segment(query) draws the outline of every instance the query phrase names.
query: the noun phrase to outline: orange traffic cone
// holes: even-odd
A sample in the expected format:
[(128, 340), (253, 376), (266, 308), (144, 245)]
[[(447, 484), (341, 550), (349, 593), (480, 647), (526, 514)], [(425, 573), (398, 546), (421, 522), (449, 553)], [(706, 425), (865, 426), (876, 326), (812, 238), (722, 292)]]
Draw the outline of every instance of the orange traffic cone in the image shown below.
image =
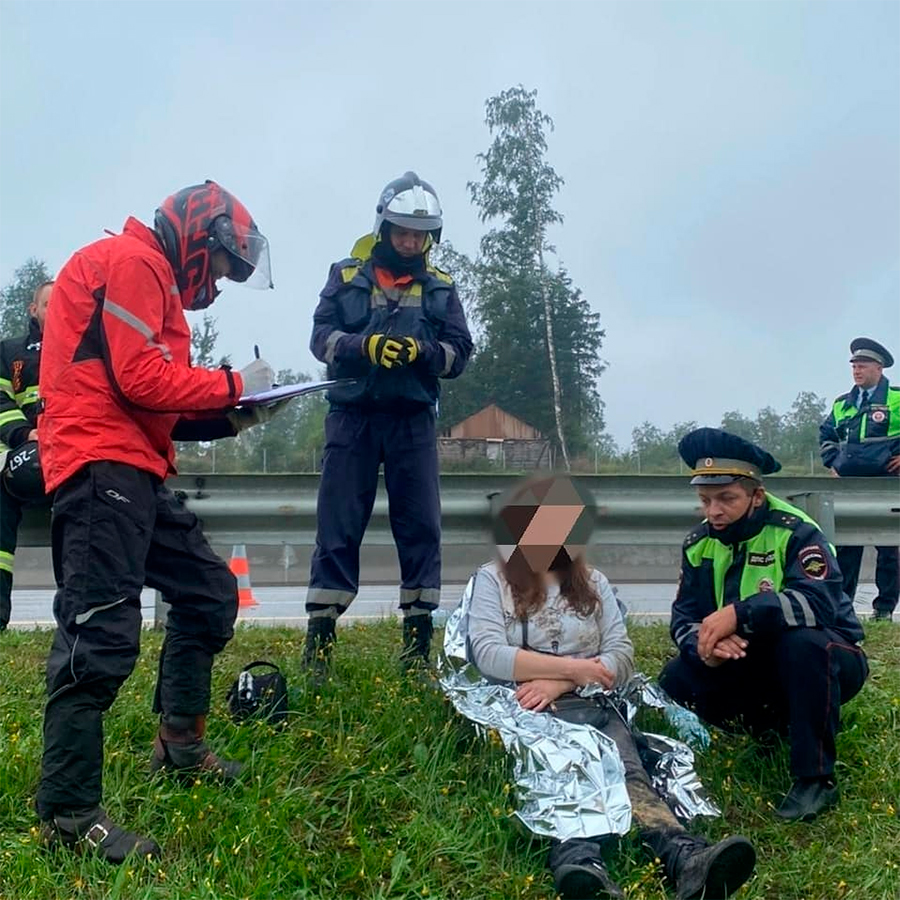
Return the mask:
[(239, 608), (259, 605), (252, 593), (249, 571), (249, 565), (245, 545), (234, 545), (229, 567), (236, 578), (238, 586)]

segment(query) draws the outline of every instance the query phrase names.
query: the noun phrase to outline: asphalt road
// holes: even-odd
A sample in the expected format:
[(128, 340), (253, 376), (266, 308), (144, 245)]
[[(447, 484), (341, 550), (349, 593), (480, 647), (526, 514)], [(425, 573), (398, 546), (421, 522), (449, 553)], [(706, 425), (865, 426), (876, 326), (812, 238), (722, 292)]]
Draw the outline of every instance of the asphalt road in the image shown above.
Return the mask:
[[(304, 608), (305, 585), (252, 588), (258, 605), (240, 609), (239, 620), (247, 625), (305, 627), (307, 619)], [(628, 609), (630, 618), (636, 621), (667, 621), (675, 587), (674, 583), (624, 583), (617, 586), (619, 597)], [(17, 628), (49, 627), (53, 625), (52, 609), (53, 591), (44, 589), (13, 589), (11, 626)], [(397, 615), (397, 587), (390, 585), (362, 586), (359, 595), (341, 621), (345, 624), (377, 620)], [(855, 606), (860, 617), (871, 614), (871, 603), (876, 593), (874, 584), (862, 584), (858, 589)], [(441, 609), (452, 610), (458, 602), (463, 584), (445, 584), (442, 589)], [(146, 625), (152, 625), (154, 618), (154, 591), (147, 589), (142, 593), (142, 612)]]

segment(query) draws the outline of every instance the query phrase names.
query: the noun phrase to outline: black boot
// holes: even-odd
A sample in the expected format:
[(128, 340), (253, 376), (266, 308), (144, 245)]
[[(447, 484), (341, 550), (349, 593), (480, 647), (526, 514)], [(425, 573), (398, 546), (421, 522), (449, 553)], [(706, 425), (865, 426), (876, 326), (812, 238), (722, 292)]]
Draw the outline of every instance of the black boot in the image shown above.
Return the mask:
[(624, 900), (625, 896), (622, 890), (610, 877), (603, 862), (600, 845), (595, 841), (574, 839), (566, 842), (555, 841), (549, 853), (548, 865), (553, 875), (556, 891), (564, 898), (612, 898), (612, 900)]
[(424, 671), (428, 669), (429, 657), (434, 626), (431, 613), (409, 616), (403, 618), (403, 648), (401, 654), (401, 664), (404, 672), (417, 671)]
[(775, 814), (780, 818), (791, 821), (810, 821), (839, 802), (839, 789), (833, 775), (821, 778), (797, 779), (777, 809)]
[(127, 831), (113, 823), (101, 807), (65, 815), (59, 814), (42, 824), (42, 838), (49, 847), (61, 845), (80, 853), (95, 851), (102, 858), (111, 863), (122, 863), (131, 853), (138, 857), (159, 857), (161, 853), (160, 847), (152, 840), (132, 832)]
[(151, 772), (168, 771), (192, 776), (207, 773), (227, 781), (236, 780), (243, 767), (240, 763), (219, 758), (204, 741), (206, 716), (186, 716), (164, 715), (154, 745), (154, 752), (151, 762)]
[(306, 640), (303, 659), (303, 666), (310, 672), (312, 683), (316, 686), (321, 686), (327, 678), (333, 645), (336, 643), (336, 619), (330, 616), (309, 618), (306, 636)]
[(662, 862), (667, 876), (675, 884), (677, 900), (721, 900), (728, 897), (749, 879), (754, 869), (756, 857), (752, 844), (744, 837), (732, 836), (712, 846), (704, 839), (682, 832), (652, 831), (643, 835), (645, 841)]

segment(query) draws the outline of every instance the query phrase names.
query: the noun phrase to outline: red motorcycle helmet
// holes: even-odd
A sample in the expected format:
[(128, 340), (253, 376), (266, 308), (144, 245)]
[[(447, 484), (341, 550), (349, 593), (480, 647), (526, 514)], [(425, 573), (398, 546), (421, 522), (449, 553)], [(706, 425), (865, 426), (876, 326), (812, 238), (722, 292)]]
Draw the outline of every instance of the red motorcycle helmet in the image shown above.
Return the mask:
[(202, 184), (187, 187), (165, 199), (155, 214), (155, 229), (162, 243), (166, 255), (174, 270), (184, 308), (194, 310), (207, 308), (219, 293), (211, 270), (210, 257), (217, 249), (224, 249), (230, 255), (230, 280), (260, 289), (272, 288), (269, 248), (268, 241), (260, 232), (250, 213), (240, 201), (214, 181), (208, 180)]

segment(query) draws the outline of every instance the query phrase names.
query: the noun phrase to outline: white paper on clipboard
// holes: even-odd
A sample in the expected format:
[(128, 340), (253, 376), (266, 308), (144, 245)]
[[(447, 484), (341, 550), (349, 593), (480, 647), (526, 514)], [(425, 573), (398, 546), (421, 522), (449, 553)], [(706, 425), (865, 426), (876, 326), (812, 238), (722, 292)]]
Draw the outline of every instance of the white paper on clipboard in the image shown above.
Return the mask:
[(311, 382), (292, 384), (276, 387), (266, 391), (257, 392), (239, 397), (238, 406), (251, 406), (270, 405), (276, 402), (324, 390), (339, 383), (339, 380), (327, 380), (328, 381)]

